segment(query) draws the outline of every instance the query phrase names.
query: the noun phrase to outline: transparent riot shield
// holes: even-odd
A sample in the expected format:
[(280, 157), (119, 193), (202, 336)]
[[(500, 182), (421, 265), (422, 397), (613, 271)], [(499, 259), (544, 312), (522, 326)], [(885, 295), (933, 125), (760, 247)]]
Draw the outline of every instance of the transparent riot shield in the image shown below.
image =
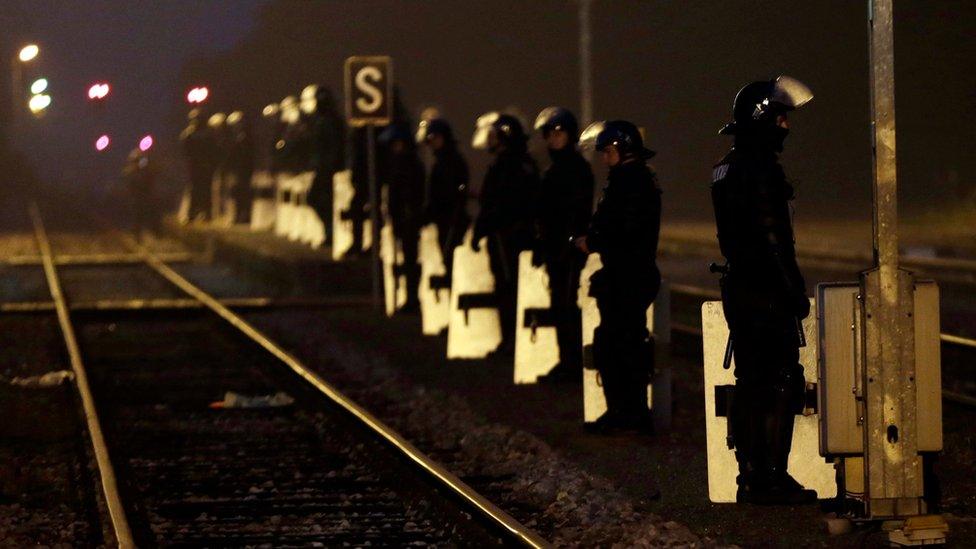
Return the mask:
[(419, 294), (422, 322), (422, 334), (427, 335), (438, 335), (448, 328), (451, 308), (450, 297), (450, 288), (447, 284), (448, 280), (447, 274), (440, 248), (437, 225), (429, 224), (422, 229), (420, 234), (419, 259), (421, 266), (421, 280)]
[[(734, 383), (734, 359), (724, 368), (729, 332), (720, 301), (708, 301), (702, 305), (702, 324), (704, 371), (704, 392), (707, 446), (709, 499), (714, 503), (736, 502), (738, 465), (733, 450), (728, 447), (730, 432), (727, 418), (731, 409)], [(816, 491), (820, 499), (836, 496), (835, 467), (819, 456), (818, 430), (818, 417), (812, 408), (807, 408), (803, 414), (796, 417), (793, 440), (788, 466), (789, 473), (801, 484)], [(818, 333), (815, 305), (802, 325), (808, 344), (800, 349), (800, 360), (809, 389), (814, 392), (817, 379), (817, 349)]]
[[(594, 421), (606, 412), (607, 407), (600, 377), (593, 360), (593, 342), (595, 329), (600, 323), (600, 315), (595, 298), (590, 296), (590, 277), (603, 266), (599, 254), (590, 254), (582, 272), (578, 296), (578, 302), (582, 315), (583, 373), (583, 402), (584, 422), (589, 423)], [(670, 367), (666, 364), (656, 364), (647, 389), (648, 407), (652, 410), (656, 426), (667, 428), (670, 424), (671, 380)], [(662, 282), (658, 296), (647, 310), (647, 328), (657, 343), (668, 343), (670, 338), (669, 293), (666, 283)]]
[(532, 266), (532, 251), (522, 251), (519, 256), (519, 275), (518, 279), (514, 366), (514, 383), (519, 384), (535, 383), (539, 377), (548, 373), (559, 362), (559, 351), (554, 320), (550, 310), (551, 303), (548, 276), (545, 266)]
[(469, 247), (473, 231), (469, 230), (465, 236), (463, 244), (456, 248), (453, 259), (451, 298), (451, 310), (449, 320), (447, 354), (447, 359), (471, 359), (482, 358), (497, 348), (501, 341), (501, 331), (499, 315), (494, 296), (495, 282), (490, 267), (487, 249), (487, 239), (483, 237), (479, 253), (474, 251)]

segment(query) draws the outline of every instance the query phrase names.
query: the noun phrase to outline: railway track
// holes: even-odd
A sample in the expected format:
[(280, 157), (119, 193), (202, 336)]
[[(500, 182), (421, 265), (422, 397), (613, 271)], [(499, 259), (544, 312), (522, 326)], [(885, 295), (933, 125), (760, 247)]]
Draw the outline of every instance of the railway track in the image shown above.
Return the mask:
[[(62, 276), (38, 209), (31, 211), (41, 259), (83, 406), (113, 540), (119, 546), (312, 546), (509, 545), (545, 546), (545, 541), (484, 498), (314, 373), (218, 300), (191, 283), (160, 259), (130, 240), (124, 244), (143, 260), (142, 275), (119, 283), (120, 271), (106, 263), (97, 274), (71, 280)], [(73, 296), (86, 294), (85, 285), (114, 285), (126, 293), (149, 273), (167, 282), (175, 293), (198, 302), (200, 307), (150, 307), (151, 316), (134, 307), (72, 309)], [(277, 395), (274, 407), (236, 408), (233, 395)], [(210, 406), (224, 394), (223, 409)], [(131, 274), (134, 263), (128, 262), (125, 273)]]

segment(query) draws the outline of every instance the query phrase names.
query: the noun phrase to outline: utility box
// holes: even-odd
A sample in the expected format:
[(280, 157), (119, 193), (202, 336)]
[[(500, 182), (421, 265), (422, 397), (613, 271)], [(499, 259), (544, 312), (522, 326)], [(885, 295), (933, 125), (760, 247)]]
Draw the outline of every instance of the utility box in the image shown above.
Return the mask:
[[(817, 317), (819, 337), (820, 454), (827, 457), (859, 456), (864, 454), (864, 436), (863, 427), (865, 415), (862, 383), (864, 359), (862, 304), (859, 298), (860, 290), (858, 283), (829, 283), (817, 285)], [(942, 420), (939, 290), (934, 281), (916, 281), (914, 294), (915, 366), (917, 442), (918, 452), (939, 452), (943, 445)]]

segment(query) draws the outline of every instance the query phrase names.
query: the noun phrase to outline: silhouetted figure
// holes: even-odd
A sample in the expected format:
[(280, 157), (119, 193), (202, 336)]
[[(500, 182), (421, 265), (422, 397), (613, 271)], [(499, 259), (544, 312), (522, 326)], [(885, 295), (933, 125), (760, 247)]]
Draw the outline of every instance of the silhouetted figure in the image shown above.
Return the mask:
[(123, 178), (131, 196), (133, 207), (132, 211), (133, 231), (137, 239), (147, 239), (147, 234), (156, 235), (159, 231), (159, 213), (155, 210), (154, 196), (155, 182), (157, 171), (148, 152), (135, 147), (128, 156), (123, 171)]
[(484, 127), (485, 144), (494, 157), (485, 176), (480, 198), (480, 210), (475, 223), (471, 247), (478, 252), (480, 239), (486, 236), (491, 268), (495, 281), (495, 290), (501, 324), (502, 340), (497, 351), (503, 354), (511, 354), (514, 350), (518, 278), (518, 259), (520, 252), (532, 246), (534, 207), (539, 188), (538, 168), (527, 151), (527, 137), (518, 119), (511, 115), (499, 114), (490, 125)]
[(253, 196), (251, 184), (255, 161), (254, 154), (254, 146), (248, 122), (241, 111), (236, 111), (230, 114), (227, 120), (228, 134), (228, 152), (226, 162), (226, 169), (233, 181), (231, 191), (235, 204), (236, 223), (249, 223), (250, 219), (252, 196)]
[(736, 384), (730, 420), (739, 468), (737, 501), (765, 504), (793, 504), (815, 502), (816, 493), (805, 489), (786, 472), (795, 415), (803, 410), (805, 382), (799, 359), (801, 321), (810, 313), (804, 282), (795, 259), (790, 203), (794, 194), (777, 159), (788, 131), (787, 112), (805, 104), (813, 96), (805, 85), (787, 76), (772, 81), (754, 82), (741, 89), (734, 100), (733, 119), (720, 133), (734, 136), (734, 147), (713, 170), (712, 194), (720, 247), (729, 269), (722, 281), (722, 299), (734, 352)]
[(434, 223), (437, 227), (439, 244), (449, 284), (452, 270), (454, 250), (461, 243), (471, 221), (466, 210), (468, 196), (469, 174), (468, 165), (459, 151), (451, 126), (443, 119), (436, 118), (420, 122), (417, 139), (423, 142), (430, 148), (434, 159), (429, 174), (425, 196), (424, 213), (425, 220)]
[(594, 422), (593, 427), (596, 431), (633, 430), (648, 433), (654, 431), (647, 403), (647, 388), (653, 364), (653, 342), (647, 329), (647, 310), (658, 294), (661, 279), (656, 263), (661, 213), (661, 193), (654, 173), (646, 162), (655, 154), (644, 147), (642, 136), (634, 124), (619, 120), (593, 123), (580, 138), (586, 143), (593, 142), (603, 161), (609, 168), (607, 183), (585, 236), (574, 241), (584, 253), (600, 253), (602, 268), (590, 277), (590, 295), (595, 298), (600, 315), (600, 324), (594, 331), (593, 346), (594, 363), (600, 374), (608, 411)]
[(539, 381), (581, 381), (582, 358), (581, 315), (577, 302), (581, 270), (587, 257), (571, 243), (572, 239), (586, 234), (588, 222), (592, 213), (594, 178), (590, 165), (577, 150), (579, 129), (577, 121), (570, 111), (557, 107), (549, 107), (537, 116), (535, 127), (546, 140), (551, 163), (543, 173), (539, 198), (536, 210), (537, 241), (533, 256), (533, 264), (546, 266), (549, 282), (550, 306), (554, 319), (559, 350), (559, 363)]
[(337, 111), (334, 98), (330, 90), (321, 86), (314, 86), (314, 107), (308, 121), (308, 127), (310, 143), (310, 159), (309, 168), (316, 173), (308, 198), (308, 202), (326, 226), (327, 242), (331, 242), (332, 233), (333, 197), (333, 181), (334, 175), (345, 168), (345, 149), (346, 127), (343, 119)]
[(190, 177), (190, 200), (189, 221), (199, 220), (204, 221), (210, 218), (211, 206), (211, 187), (217, 160), (217, 148), (212, 134), (207, 127), (206, 119), (199, 109), (193, 109), (189, 115), (189, 123), (181, 134), (181, 139)]
[(406, 278), (407, 299), (402, 309), (403, 313), (420, 311), (418, 294), (420, 277), (420, 266), (418, 262), (418, 250), (424, 198), (425, 170), (409, 128), (401, 124), (394, 124), (385, 129), (379, 136), (379, 142), (384, 146), (386, 163), (384, 182), (388, 187), (388, 210), (391, 218), (395, 240), (399, 243), (403, 254), (403, 273)]

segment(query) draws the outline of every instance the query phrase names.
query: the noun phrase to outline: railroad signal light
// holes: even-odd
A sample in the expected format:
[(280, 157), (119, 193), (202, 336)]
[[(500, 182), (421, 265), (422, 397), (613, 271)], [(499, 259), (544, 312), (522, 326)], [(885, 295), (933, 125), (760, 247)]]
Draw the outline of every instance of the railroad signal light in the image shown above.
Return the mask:
[(146, 152), (152, 147), (154, 143), (154, 138), (150, 135), (146, 135), (140, 140), (139, 144), (139, 148), (141, 152)]
[(188, 103), (195, 104), (199, 104), (204, 102), (208, 98), (209, 94), (209, 88), (202, 86), (192, 88), (187, 94), (186, 98)]
[(46, 78), (39, 78), (32, 83), (30, 87), (30, 92), (35, 95), (43, 93), (48, 87), (49, 83)]
[(50, 96), (46, 94), (34, 94), (28, 102), (28, 107), (33, 114), (38, 114), (45, 110), (51, 104), (52, 100)]
[(110, 139), (108, 135), (102, 135), (96, 140), (95, 147), (97, 151), (101, 152), (108, 148), (110, 144)]
[(105, 99), (108, 95), (110, 91), (110, 87), (108, 83), (100, 82), (94, 84), (89, 88), (88, 92), (88, 96), (90, 100), (101, 100)]

